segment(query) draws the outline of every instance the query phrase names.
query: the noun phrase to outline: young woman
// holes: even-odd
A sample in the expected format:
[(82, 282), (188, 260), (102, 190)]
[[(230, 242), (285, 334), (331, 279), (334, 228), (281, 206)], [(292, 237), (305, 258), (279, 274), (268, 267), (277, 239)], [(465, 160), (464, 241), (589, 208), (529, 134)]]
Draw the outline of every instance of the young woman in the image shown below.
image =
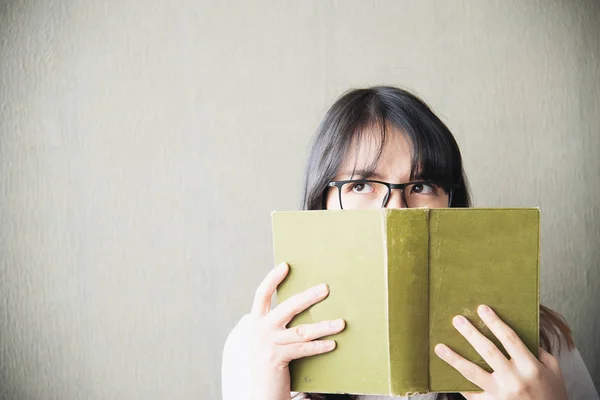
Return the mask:
[[(305, 175), (303, 208), (308, 210), (323, 209), (349, 209), (421, 207), (471, 207), (469, 190), (458, 146), (449, 130), (424, 102), (406, 91), (391, 87), (374, 87), (348, 92), (331, 107), (320, 126), (312, 146)], [(436, 354), (484, 391), (479, 393), (433, 394), (410, 397), (422, 399), (514, 399), (574, 400), (599, 399), (589, 374), (573, 342), (568, 326), (557, 313), (540, 306), (540, 331), (541, 347), (536, 359), (509, 327), (503, 323), (489, 307), (482, 305), (477, 310), (480, 317), (504, 346), (511, 358), (506, 358), (498, 349), (462, 316), (456, 316), (452, 323), (494, 370), (493, 374), (464, 359), (442, 343), (435, 346)], [(320, 339), (343, 331), (345, 324), (342, 318), (289, 329), (285, 327), (294, 316), (328, 296), (329, 290), (325, 283), (294, 296), (271, 310), (271, 298), (277, 287), (285, 278), (289, 267), (283, 264), (271, 271), (257, 289), (250, 313), (242, 318), (227, 339), (223, 355), (222, 385), (224, 399), (291, 400), (288, 364), (292, 360), (333, 351), (336, 341)], [(377, 400), (372, 396), (295, 394), (295, 398)]]

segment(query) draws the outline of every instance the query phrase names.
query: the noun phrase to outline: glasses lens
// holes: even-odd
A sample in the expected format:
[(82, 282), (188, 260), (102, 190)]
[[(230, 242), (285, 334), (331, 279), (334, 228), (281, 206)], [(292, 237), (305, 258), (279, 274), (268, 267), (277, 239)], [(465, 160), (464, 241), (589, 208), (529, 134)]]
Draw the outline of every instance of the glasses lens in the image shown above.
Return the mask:
[(449, 206), (449, 193), (442, 187), (432, 183), (415, 183), (405, 187), (404, 192), (405, 197), (408, 208), (426, 207), (431, 208), (445, 208)]
[(341, 187), (341, 200), (343, 209), (377, 209), (381, 208), (385, 197), (388, 193), (388, 186), (379, 183), (363, 181), (359, 181), (355, 182), (347, 183)]

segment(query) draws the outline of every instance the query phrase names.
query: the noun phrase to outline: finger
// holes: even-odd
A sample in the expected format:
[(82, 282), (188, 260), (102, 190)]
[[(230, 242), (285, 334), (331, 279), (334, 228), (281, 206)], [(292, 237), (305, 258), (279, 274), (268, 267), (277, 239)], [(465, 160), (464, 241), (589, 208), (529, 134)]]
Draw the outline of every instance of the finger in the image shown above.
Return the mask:
[(461, 334), (474, 348), (494, 371), (504, 374), (510, 370), (512, 366), (510, 362), (491, 341), (475, 328), (465, 317), (459, 315), (454, 317), (452, 322), (455, 327)]
[(281, 331), (279, 331), (275, 334), (274, 343), (283, 345), (287, 344), (311, 341), (322, 337), (336, 334), (342, 331), (345, 327), (345, 322), (342, 318), (337, 320), (325, 321), (311, 324), (301, 325)]
[(556, 357), (549, 353), (541, 347), (539, 349), (539, 356), (540, 362), (557, 375), (562, 376), (558, 360)]
[(252, 307), (251, 314), (259, 316), (265, 315), (270, 311), (272, 297), (277, 287), (284, 279), (288, 275), (289, 267), (286, 263), (282, 263), (275, 268), (271, 270), (256, 290)]
[(315, 341), (289, 344), (280, 347), (283, 360), (287, 363), (293, 360), (324, 353), (331, 352), (336, 346), (336, 342), (332, 340), (317, 340)]
[(485, 305), (480, 305), (477, 310), (480, 317), (485, 324), (501, 343), (513, 360), (517, 363), (522, 362), (537, 363), (535, 356), (531, 353), (523, 342), (514, 331), (507, 324), (503, 322), (491, 308)]
[(270, 313), (268, 317), (271, 323), (275, 324), (277, 326), (284, 326), (288, 324), (294, 316), (327, 297), (329, 290), (326, 284), (320, 284), (295, 295), (285, 300), (274, 309)]
[(491, 392), (494, 387), (494, 382), (492, 376), (487, 372), (477, 365), (465, 359), (443, 344), (437, 344), (434, 349), (436, 354), (443, 360), (455, 369), (468, 380), (473, 383), (486, 392)]

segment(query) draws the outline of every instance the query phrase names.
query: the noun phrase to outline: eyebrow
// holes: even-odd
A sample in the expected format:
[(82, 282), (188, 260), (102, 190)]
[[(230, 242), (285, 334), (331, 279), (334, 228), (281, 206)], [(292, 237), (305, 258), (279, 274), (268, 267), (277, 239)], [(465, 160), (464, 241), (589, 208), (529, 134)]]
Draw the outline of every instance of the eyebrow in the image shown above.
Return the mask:
[(383, 180), (383, 176), (374, 171), (362, 169), (358, 169), (353, 171), (348, 171), (342, 176), (350, 176), (350, 180), (352, 177), (357, 176), (361, 179), (370, 179)]

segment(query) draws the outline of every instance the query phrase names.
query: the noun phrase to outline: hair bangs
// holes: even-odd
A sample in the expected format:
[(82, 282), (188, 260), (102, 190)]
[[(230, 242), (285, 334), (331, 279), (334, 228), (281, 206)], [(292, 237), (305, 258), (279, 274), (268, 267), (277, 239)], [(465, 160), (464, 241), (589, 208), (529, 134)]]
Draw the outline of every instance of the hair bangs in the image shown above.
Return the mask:
[(433, 141), (433, 143), (422, 143), (428, 141), (420, 135), (415, 135), (412, 139), (413, 143), (411, 177), (411, 180), (431, 180), (449, 184), (455, 183), (456, 179), (452, 157), (452, 150), (447, 143), (443, 143), (439, 141)]
[[(346, 151), (345, 157), (353, 153), (354, 155), (354, 161), (351, 173), (351, 177), (355, 176), (358, 168), (360, 169), (362, 177), (370, 176), (376, 170), (386, 145), (388, 134), (388, 129), (382, 115), (371, 115), (369, 120), (365, 120), (364, 123), (352, 132), (352, 137), (350, 141), (350, 145)], [(362, 151), (372, 155), (366, 165), (358, 165), (361, 153)]]
[(403, 104), (396, 104), (388, 109), (388, 122), (405, 135), (412, 145), (411, 154), (412, 155), (410, 180), (432, 180), (447, 184), (456, 183), (460, 180), (462, 171), (457, 171), (457, 155), (460, 157), (457, 147), (450, 133), (441, 121), (432, 120), (426, 112), (420, 115), (413, 111), (420, 105), (418, 101), (410, 105), (413, 109), (404, 109)]

